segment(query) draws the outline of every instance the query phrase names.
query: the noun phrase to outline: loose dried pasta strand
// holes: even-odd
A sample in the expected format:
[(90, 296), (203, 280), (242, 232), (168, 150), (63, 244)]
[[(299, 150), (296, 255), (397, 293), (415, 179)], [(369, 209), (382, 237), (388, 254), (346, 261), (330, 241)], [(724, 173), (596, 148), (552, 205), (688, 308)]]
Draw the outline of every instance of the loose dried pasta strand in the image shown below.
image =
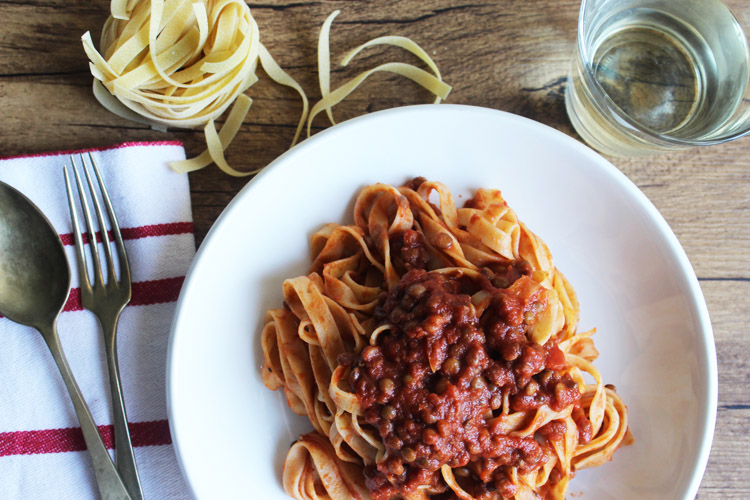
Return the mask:
[(299, 122), (292, 142), (290, 148), (294, 146), (298, 140), (306, 117), (308, 113), (309, 105), (308, 100), (304, 91), (300, 85), (286, 73), (283, 71), (263, 45), (260, 45), (260, 61), (265, 72), (277, 83), (290, 87), (297, 91), (303, 102), (303, 111)]
[(311, 110), (307, 120), (307, 129), (308, 137), (311, 133), (311, 126), (314, 119), (322, 110), (334, 106), (342, 101), (362, 83), (366, 79), (371, 75), (381, 71), (394, 73), (409, 78), (422, 86), (440, 98), (445, 99), (451, 90), (451, 87), (427, 72), (412, 65), (398, 62), (391, 62), (382, 64), (376, 67), (361, 73), (324, 97), (319, 102), (315, 104)]
[(332, 112), (332, 107), (339, 103), (355, 90), (363, 81), (376, 72), (391, 72), (409, 78), (422, 86), (436, 96), (434, 103), (438, 103), (447, 98), (451, 90), (450, 86), (444, 83), (436, 65), (426, 52), (417, 44), (406, 37), (388, 36), (375, 38), (349, 51), (341, 62), (341, 66), (347, 66), (350, 61), (365, 48), (377, 45), (390, 45), (400, 47), (419, 57), (434, 72), (434, 76), (410, 64), (397, 62), (385, 63), (362, 73), (348, 81), (332, 92), (330, 90), (330, 29), (334, 19), (341, 12), (337, 10), (332, 13), (323, 24), (319, 38), (318, 51), (319, 82), (322, 99), (314, 105), (307, 119), (307, 133), (310, 137), (312, 121), (324, 109), (332, 124), (336, 124)]
[[(216, 133), (213, 120), (209, 122), (204, 130), (208, 149), (195, 158), (170, 163), (171, 168), (180, 173), (185, 173), (201, 169), (214, 161), (220, 169), (232, 176), (245, 176), (257, 173), (259, 169), (247, 172), (240, 172), (235, 170), (227, 164), (223, 157), (223, 151), (231, 142), (242, 125), (252, 103), (252, 99), (242, 93), (238, 98), (220, 132)], [(214, 160), (216, 156), (221, 156), (219, 161)], [(212, 132), (208, 127), (213, 128)]]
[[(318, 62), (319, 84), (322, 98), (330, 93), (330, 28), (333, 21), (339, 14), (341, 10), (336, 10), (327, 18), (322, 26), (319, 38), (318, 47)], [(326, 107), (325, 110), (331, 124), (335, 126), (335, 121), (333, 117), (331, 107)]]
[[(410, 39), (402, 36), (383, 36), (371, 40), (352, 50), (344, 56), (341, 62), (341, 66), (347, 66), (352, 59), (364, 49), (376, 45), (389, 45), (399, 47), (412, 53), (424, 62), (433, 72), (436, 78), (442, 81), (442, 77), (440, 73), (439, 69), (430, 56), (420, 46)], [(434, 102), (436, 104), (440, 103), (442, 99), (440, 96), (437, 96)]]

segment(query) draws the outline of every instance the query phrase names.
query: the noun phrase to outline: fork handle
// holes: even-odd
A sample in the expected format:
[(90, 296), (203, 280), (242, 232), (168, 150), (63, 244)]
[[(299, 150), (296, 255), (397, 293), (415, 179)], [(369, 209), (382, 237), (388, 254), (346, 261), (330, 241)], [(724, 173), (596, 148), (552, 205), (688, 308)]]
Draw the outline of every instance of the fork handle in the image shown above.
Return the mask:
[(115, 445), (116, 466), (133, 500), (143, 500), (143, 494), (132, 445), (123, 393), (120, 379), (116, 340), (116, 333), (119, 313), (113, 318), (100, 318), (105, 340), (105, 351), (107, 362), (112, 404)]
[(52, 326), (39, 328), (52, 355), (57, 365), (69, 394), (82, 429), (85, 442), (91, 458), (97, 483), (102, 500), (132, 500), (111, 459), (87, 405), (74, 378), (63, 352), (54, 322)]

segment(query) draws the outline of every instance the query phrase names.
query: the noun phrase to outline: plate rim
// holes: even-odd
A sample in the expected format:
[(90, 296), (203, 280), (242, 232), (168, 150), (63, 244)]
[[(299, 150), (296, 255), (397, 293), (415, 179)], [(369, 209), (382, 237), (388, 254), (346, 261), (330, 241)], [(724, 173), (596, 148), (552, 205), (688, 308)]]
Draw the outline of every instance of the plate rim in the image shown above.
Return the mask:
[(496, 109), (472, 105), (443, 103), (410, 105), (378, 111), (346, 120), (315, 134), (277, 157), (244, 185), (230, 201), (209, 229), (194, 257), (186, 274), (174, 311), (168, 340), (165, 378), (167, 413), (172, 444), (180, 472), (192, 497), (198, 498), (192, 481), (186, 470), (186, 458), (180, 451), (180, 440), (177, 434), (177, 425), (171, 425), (178, 420), (173, 405), (176, 380), (174, 355), (185, 303), (189, 300), (190, 287), (205, 255), (213, 248), (222, 228), (238, 209), (242, 199), (250, 194), (260, 181), (286, 164), (293, 164), (292, 159), (328, 140), (343, 131), (370, 121), (386, 119), (392, 115), (417, 113), (444, 112), (474, 113), (495, 115), (503, 120), (516, 121), (524, 128), (536, 129), (535, 133), (552, 135), (557, 140), (586, 157), (611, 177), (646, 211), (664, 238), (670, 253), (681, 272), (681, 277), (689, 291), (688, 304), (697, 315), (696, 325), (702, 330), (700, 337), (707, 361), (707, 404), (699, 414), (703, 435), (696, 458), (695, 467), (685, 492), (684, 499), (693, 499), (697, 493), (705, 473), (714, 436), (718, 405), (718, 367), (715, 339), (707, 305), (696, 274), (683, 247), (664, 217), (650, 200), (633, 181), (604, 157), (576, 139), (548, 125), (519, 115)]

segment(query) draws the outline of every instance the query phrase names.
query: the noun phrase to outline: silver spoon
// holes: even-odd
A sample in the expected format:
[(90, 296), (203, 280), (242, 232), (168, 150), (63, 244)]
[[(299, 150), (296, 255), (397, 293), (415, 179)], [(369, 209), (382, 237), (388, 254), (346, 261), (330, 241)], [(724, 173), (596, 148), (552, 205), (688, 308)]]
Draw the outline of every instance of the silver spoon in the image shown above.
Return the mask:
[(94, 421), (64, 356), (56, 328), (56, 320), (66, 302), (70, 287), (70, 271), (62, 243), (54, 228), (38, 208), (20, 192), (0, 181), (0, 314), (13, 321), (37, 329), (42, 335), (59, 369), (79, 420), (92, 461), (99, 490), (103, 500), (131, 500), (107, 451)]

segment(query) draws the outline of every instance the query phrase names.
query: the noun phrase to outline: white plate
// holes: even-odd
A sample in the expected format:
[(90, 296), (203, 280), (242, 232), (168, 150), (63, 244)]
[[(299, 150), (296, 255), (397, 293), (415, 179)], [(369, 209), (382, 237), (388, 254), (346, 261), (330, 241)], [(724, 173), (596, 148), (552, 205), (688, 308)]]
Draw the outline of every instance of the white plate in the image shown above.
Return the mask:
[(452, 105), (425, 105), (374, 113), (336, 126), (291, 149), (250, 182), (227, 207), (202, 244), (183, 287), (170, 339), (167, 382), (170, 425), (179, 461), (192, 493), (199, 499), (287, 499), (280, 482), (282, 458), (297, 435), (312, 429), (306, 419), (291, 414), (281, 392), (268, 392), (258, 375), (262, 359), (259, 335), (265, 309), (281, 306), (281, 281), (304, 273), (309, 265), (308, 237), (326, 222), (350, 222), (353, 199), (360, 188), (375, 182), (398, 184), (418, 175), (443, 182), (465, 200), (477, 187), (498, 188), (521, 219), (548, 244), (557, 265), (575, 287), (581, 303), (581, 328), (598, 327), (595, 342), (602, 356), (596, 361), (606, 383), (614, 383), (628, 406), (635, 445), (619, 450), (610, 464), (580, 472), (572, 483), (570, 497), (585, 500), (685, 500), (694, 498), (704, 470), (712, 438), (716, 412), (717, 380), (715, 349), (708, 313), (695, 274), (675, 236), (652, 204), (621, 172), (588, 148), (561, 133), (531, 120), (489, 109)]

